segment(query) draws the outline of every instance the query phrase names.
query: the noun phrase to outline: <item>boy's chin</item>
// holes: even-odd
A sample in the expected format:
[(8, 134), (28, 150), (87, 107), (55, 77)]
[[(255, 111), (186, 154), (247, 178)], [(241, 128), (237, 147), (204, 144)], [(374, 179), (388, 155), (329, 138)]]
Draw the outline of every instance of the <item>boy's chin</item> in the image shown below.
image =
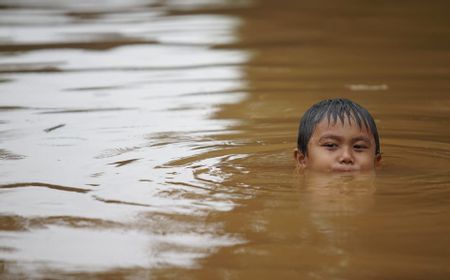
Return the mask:
[(374, 170), (365, 171), (363, 172), (359, 171), (353, 172), (326, 172), (314, 170), (304, 170), (303, 177), (310, 186), (312, 185), (316, 187), (325, 186), (330, 186), (339, 185), (343, 183), (356, 182), (366, 185), (369, 181), (371, 184), (376, 175)]
[(311, 174), (332, 175), (341, 175), (345, 176), (354, 175), (354, 176), (361, 175), (374, 175), (375, 173), (375, 169), (369, 169), (363, 170), (355, 168), (343, 167), (337, 167), (335, 168), (323, 169), (305, 168), (304, 171), (305, 174)]

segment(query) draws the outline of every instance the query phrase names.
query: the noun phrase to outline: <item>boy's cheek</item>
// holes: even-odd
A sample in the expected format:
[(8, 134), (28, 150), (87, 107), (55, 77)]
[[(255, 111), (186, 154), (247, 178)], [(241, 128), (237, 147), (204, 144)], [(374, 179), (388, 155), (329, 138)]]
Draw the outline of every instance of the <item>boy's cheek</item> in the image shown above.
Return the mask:
[(319, 171), (328, 170), (332, 164), (332, 160), (329, 158), (323, 155), (314, 155), (316, 156), (312, 156), (305, 158), (305, 164), (304, 164), (306, 168), (315, 170)]

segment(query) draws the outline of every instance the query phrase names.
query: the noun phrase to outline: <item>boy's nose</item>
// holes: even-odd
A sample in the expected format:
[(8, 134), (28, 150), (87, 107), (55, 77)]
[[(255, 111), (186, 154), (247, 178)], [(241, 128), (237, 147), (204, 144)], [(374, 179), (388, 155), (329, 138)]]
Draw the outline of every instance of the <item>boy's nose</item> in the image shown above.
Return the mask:
[(342, 152), (340, 155), (339, 162), (343, 164), (353, 164), (354, 162), (354, 160), (352, 152), (350, 148), (344, 148), (343, 147)]

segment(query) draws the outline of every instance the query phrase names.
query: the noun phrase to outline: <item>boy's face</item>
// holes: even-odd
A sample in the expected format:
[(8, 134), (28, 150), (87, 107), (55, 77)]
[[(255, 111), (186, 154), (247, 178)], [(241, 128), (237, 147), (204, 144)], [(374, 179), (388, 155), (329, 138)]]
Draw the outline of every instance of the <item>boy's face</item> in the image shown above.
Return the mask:
[(361, 172), (374, 170), (381, 160), (381, 155), (375, 155), (375, 141), (371, 132), (363, 125), (360, 127), (352, 120), (351, 125), (346, 118), (343, 125), (339, 120), (334, 124), (329, 122), (326, 118), (317, 124), (308, 144), (308, 154), (304, 155), (296, 149), (294, 155), (296, 160), (300, 167), (309, 170), (323, 172)]

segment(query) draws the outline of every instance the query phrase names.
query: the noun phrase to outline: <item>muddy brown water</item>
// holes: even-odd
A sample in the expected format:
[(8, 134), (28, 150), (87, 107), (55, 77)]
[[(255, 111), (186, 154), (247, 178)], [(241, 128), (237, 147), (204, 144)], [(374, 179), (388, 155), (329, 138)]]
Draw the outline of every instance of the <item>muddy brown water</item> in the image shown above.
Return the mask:
[[(194, 1), (82, 1), (0, 1), (0, 277), (8, 279), (450, 279), (450, 33), (447, 1), (313, 1), (236, 1), (216, 0)], [(292, 157), (299, 117), (311, 104), (328, 97), (348, 97), (367, 107), (375, 117), (381, 137), (383, 164), (375, 176), (301, 176), (295, 170)]]

